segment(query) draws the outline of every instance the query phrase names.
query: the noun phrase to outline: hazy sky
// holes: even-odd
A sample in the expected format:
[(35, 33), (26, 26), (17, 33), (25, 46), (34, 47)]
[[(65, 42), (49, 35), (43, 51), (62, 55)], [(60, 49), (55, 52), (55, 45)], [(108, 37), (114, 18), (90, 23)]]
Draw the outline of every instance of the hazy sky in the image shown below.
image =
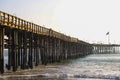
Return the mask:
[(55, 30), (59, 32), (64, 33), (71, 36), (79, 38), (80, 40), (84, 40), (90, 42), (97, 42), (102, 43), (100, 42), (107, 43), (107, 38), (106, 34), (109, 30), (110, 34), (110, 42), (113, 43), (120, 43), (120, 0), (0, 0), (0, 10), (12, 14), (29, 21), (33, 22), (42, 26), (43, 24), (45, 27), (52, 28)]

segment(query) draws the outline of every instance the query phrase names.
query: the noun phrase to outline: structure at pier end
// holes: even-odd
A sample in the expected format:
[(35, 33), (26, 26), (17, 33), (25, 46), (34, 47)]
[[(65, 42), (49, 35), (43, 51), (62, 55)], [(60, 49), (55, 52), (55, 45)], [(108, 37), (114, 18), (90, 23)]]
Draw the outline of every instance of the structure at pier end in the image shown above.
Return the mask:
[(96, 54), (111, 54), (112, 53), (113, 54), (120, 53), (120, 44), (92, 44), (93, 46), (93, 53)]

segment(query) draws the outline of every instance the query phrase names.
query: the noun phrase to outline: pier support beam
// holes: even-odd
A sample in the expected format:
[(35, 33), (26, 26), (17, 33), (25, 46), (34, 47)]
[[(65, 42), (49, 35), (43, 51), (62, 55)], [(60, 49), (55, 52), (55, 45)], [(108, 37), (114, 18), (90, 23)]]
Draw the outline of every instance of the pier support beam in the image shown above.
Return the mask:
[(27, 31), (22, 32), (24, 33), (23, 36), (23, 69), (26, 69), (28, 65), (27, 62)]
[(8, 37), (8, 46), (9, 44), (8, 51), (8, 65), (6, 66), (8, 70), (10, 70), (12, 65), (12, 61), (11, 48), (11, 43), (12, 45), (11, 41), (12, 37), (11, 34), (11, 30), (8, 30), (8, 34), (9, 32)]
[(33, 68), (33, 55), (32, 57), (33, 49), (33, 34), (31, 33), (29, 33), (29, 51), (28, 60), (28, 64), (31, 69)]
[(13, 64), (12, 62), (13, 70), (14, 71), (18, 70), (17, 69), (17, 64), (18, 66), (17, 60), (18, 50), (18, 46), (17, 48), (18, 44), (18, 34), (17, 30), (13, 30), (12, 33), (12, 51), (11, 49), (12, 58)]
[(4, 50), (4, 28), (0, 28), (0, 74), (3, 73), (4, 73), (4, 56), (3, 58)]

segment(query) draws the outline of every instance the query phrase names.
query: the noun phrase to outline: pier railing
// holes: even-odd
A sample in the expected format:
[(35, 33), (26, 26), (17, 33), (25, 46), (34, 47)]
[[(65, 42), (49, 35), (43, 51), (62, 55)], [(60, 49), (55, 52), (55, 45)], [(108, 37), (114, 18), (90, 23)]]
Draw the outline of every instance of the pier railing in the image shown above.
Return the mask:
[(67, 41), (72, 42), (76, 42), (80, 41), (76, 38), (64, 35), (64, 34), (58, 32), (51, 29), (46, 28), (33, 23), (22, 19), (12, 15), (8, 14), (4, 12), (0, 11), (0, 25), (3, 25), (8, 27), (9, 26), (11, 28), (16, 28), (22, 30), (26, 30), (26, 31), (38, 34), (49, 36), (61, 39)]

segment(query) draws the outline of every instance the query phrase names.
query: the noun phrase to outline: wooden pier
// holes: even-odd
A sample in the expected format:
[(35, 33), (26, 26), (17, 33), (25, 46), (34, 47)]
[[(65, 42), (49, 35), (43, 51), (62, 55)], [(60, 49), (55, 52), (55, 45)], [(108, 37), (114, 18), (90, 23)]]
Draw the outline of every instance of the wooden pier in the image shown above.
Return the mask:
[[(86, 42), (80, 40), (76, 38), (68, 36), (64, 34), (58, 32), (51, 29), (46, 28), (33, 23), (28, 21), (26, 21), (15, 16), (8, 14), (4, 12), (0, 11), (0, 74), (4, 73), (4, 69), (6, 68), (9, 70), (15, 71), (19, 68), (22, 69), (26, 69), (33, 68), (33, 66), (39, 66), (37, 65), (42, 64), (46, 65), (48, 63), (61, 62), (59, 61), (73, 58), (77, 58), (80, 57), (84, 55), (92, 54), (92, 52), (93, 46), (90, 44)], [(7, 49), (8, 51), (8, 65), (7, 63), (4, 67), (4, 49)]]

